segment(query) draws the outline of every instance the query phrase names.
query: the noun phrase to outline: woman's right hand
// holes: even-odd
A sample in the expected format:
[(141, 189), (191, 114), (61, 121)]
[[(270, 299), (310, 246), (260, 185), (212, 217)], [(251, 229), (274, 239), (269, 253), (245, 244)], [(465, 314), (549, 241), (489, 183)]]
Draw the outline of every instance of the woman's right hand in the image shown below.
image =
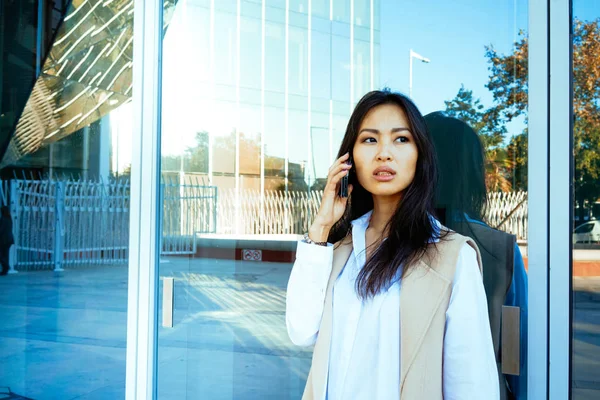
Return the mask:
[(339, 184), (341, 179), (348, 173), (352, 166), (346, 163), (349, 157), (349, 153), (346, 153), (335, 161), (329, 170), (327, 181), (319, 210), (309, 230), (309, 236), (313, 241), (322, 242), (326, 242), (330, 230), (337, 221), (343, 216), (346, 206), (348, 200), (353, 188), (351, 184), (348, 185), (348, 197), (339, 197)]

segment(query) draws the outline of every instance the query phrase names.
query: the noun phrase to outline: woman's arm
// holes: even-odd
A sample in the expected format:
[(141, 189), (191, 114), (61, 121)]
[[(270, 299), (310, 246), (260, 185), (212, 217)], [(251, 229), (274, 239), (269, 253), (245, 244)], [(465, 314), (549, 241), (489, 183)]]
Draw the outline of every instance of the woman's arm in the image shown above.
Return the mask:
[(453, 282), (452, 293), (446, 315), (446, 328), (444, 340), (443, 361), (443, 396), (445, 400), (481, 399), (492, 400), (499, 399), (499, 381), (489, 321), (486, 297), (481, 274), (478, 266), (477, 257), (474, 249), (465, 244), (460, 253)]
[(310, 244), (300, 241), (297, 248), (296, 259), (288, 283), (286, 301), (286, 324), (289, 337), (294, 344), (301, 346), (310, 346), (315, 343), (321, 320), (327, 286), (332, 268), (333, 250), (333, 245), (322, 246), (314, 244)]

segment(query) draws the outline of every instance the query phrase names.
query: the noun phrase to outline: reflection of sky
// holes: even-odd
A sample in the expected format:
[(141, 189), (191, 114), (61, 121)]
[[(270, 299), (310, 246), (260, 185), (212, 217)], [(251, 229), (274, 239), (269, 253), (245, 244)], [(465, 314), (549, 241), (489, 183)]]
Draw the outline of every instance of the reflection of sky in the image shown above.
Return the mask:
[[(379, 70), (375, 84), (408, 93), (409, 65), (409, 48), (432, 60), (429, 65), (413, 60), (413, 97), (423, 113), (445, 108), (443, 101), (453, 99), (462, 83), (488, 106), (492, 104), (492, 95), (485, 87), (489, 74), (484, 45), (492, 44), (501, 54), (509, 53), (520, 29), (527, 30), (528, 17), (527, 0), (429, 0), (415, 1), (381, 0), (381, 49), (376, 49), (375, 63)], [(194, 143), (195, 131), (206, 130), (215, 135), (227, 135), (237, 127), (248, 136), (260, 133), (261, 24), (245, 15), (260, 16), (260, 5), (242, 1), (241, 36), (240, 98), (241, 102), (240, 119), (236, 121), (236, 15), (215, 12), (215, 53), (214, 66), (216, 86), (210, 86), (210, 16), (207, 9), (197, 5), (210, 3), (203, 0), (180, 0), (164, 41), (163, 76), (163, 154), (176, 154)], [(312, 41), (311, 84), (313, 112), (309, 120), (306, 101), (308, 90), (307, 33), (302, 28), (290, 27), (288, 87), (290, 95), (290, 110), (288, 116), (290, 161), (299, 162), (308, 159), (308, 134), (312, 125), (314, 161), (318, 171), (326, 171), (344, 131), (350, 109), (350, 44), (347, 38), (334, 35), (332, 57), (329, 34), (314, 32)], [(285, 84), (285, 26), (271, 21), (284, 19), (286, 14), (272, 10), (267, 13), (265, 66), (265, 141), (268, 154), (285, 156), (285, 114), (283, 109)], [(356, 42), (355, 47), (355, 72), (361, 76), (355, 82), (355, 102), (368, 88), (368, 42)], [(597, 16), (597, 0), (574, 0), (575, 15), (587, 20)], [(334, 148), (329, 148), (329, 88), (333, 91), (334, 103)], [(328, 14), (327, 0), (312, 0), (314, 13)], [(334, 9), (344, 16), (344, 7), (350, 0), (334, 0)], [(519, 133), (523, 127), (522, 120), (509, 125), (510, 134)], [(313, 28), (328, 26), (330, 21), (314, 16)], [(291, 10), (303, 10), (307, 1), (290, 1)], [(349, 26), (334, 22), (334, 32), (344, 32)], [(356, 27), (355, 36), (359, 37), (363, 28)], [(333, 75), (330, 74), (330, 59), (333, 59)], [(367, 0), (354, 0), (359, 6)], [(219, 2), (219, 8), (227, 8), (226, 4)], [(290, 20), (303, 17), (290, 15)], [(232, 6), (235, 11), (235, 2), (226, 2)]]
[(573, 16), (582, 20), (591, 20), (595, 19), (600, 18), (600, 3), (596, 0), (573, 0)]
[[(427, 113), (445, 108), (444, 101), (454, 98), (462, 84), (473, 91), (474, 97), (480, 98), (485, 106), (491, 106), (493, 99), (491, 93), (484, 85), (488, 82), (489, 74), (484, 46), (492, 44), (500, 54), (509, 54), (520, 29), (528, 31), (528, 0), (457, 0), (453, 1), (437, 0), (423, 0), (418, 2), (410, 1), (382, 1), (381, 84), (409, 94), (409, 48), (432, 60), (429, 65), (413, 59), (413, 97), (422, 112)], [(600, 17), (600, 2), (596, 0), (573, 0), (574, 16), (587, 20)], [(509, 135), (520, 133), (524, 122), (519, 121), (509, 126)]]
[(488, 79), (488, 68), (484, 46), (491, 44), (501, 53), (509, 53), (520, 29), (527, 29), (527, 0), (457, 0), (453, 1), (435, 0), (423, 0), (418, 2), (404, 1), (385, 1), (382, 6), (382, 47), (381, 64), (382, 84), (386, 84), (395, 89), (408, 93), (409, 79), (409, 52), (410, 48), (432, 61), (428, 64), (424, 64), (417, 60), (413, 60), (413, 98), (423, 113), (427, 113), (445, 108), (444, 101), (454, 98), (462, 83), (486, 104), (490, 104), (492, 100), (491, 93), (484, 87)]
[[(382, 46), (381, 65), (382, 83), (408, 94), (409, 88), (409, 52), (411, 48), (418, 53), (432, 61), (427, 65), (413, 58), (413, 98), (424, 114), (445, 108), (444, 102), (455, 97), (462, 84), (468, 89), (473, 90), (474, 98), (481, 98), (484, 105), (491, 106), (493, 98), (490, 91), (485, 88), (489, 75), (487, 60), (485, 56), (485, 45), (492, 45), (502, 54), (509, 53), (520, 29), (527, 30), (528, 24), (527, 0), (457, 0), (453, 1), (435, 0), (424, 0), (419, 2), (403, 1), (385, 1), (382, 6)], [(511, 134), (521, 133), (522, 123), (512, 125), (509, 129)]]

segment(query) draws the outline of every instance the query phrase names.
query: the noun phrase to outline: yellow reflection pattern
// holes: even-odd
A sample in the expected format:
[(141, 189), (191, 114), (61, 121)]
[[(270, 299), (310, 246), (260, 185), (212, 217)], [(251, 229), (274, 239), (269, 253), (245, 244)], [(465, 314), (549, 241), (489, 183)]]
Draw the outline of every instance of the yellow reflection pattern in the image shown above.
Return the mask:
[[(35, 152), (47, 144), (55, 142), (92, 123), (121, 105), (131, 101), (132, 87), (133, 45), (133, 19), (134, 9), (133, 0), (73, 0), (58, 33), (17, 125), (15, 132), (0, 166), (3, 167), (14, 163), (24, 156)], [(168, 25), (177, 0), (164, 0), (164, 28)]]

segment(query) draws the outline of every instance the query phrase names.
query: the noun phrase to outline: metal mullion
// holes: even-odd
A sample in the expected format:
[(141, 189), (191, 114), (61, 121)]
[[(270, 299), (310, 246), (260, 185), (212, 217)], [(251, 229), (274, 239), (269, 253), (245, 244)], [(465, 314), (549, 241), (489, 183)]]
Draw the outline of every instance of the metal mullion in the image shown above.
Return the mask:
[(528, 399), (548, 399), (548, 321), (549, 237), (549, 85), (549, 0), (529, 0), (529, 10), (536, 10), (529, 13), (528, 91), (529, 96), (528, 113), (528, 204), (535, 206), (529, 207), (528, 238), (528, 365)]

